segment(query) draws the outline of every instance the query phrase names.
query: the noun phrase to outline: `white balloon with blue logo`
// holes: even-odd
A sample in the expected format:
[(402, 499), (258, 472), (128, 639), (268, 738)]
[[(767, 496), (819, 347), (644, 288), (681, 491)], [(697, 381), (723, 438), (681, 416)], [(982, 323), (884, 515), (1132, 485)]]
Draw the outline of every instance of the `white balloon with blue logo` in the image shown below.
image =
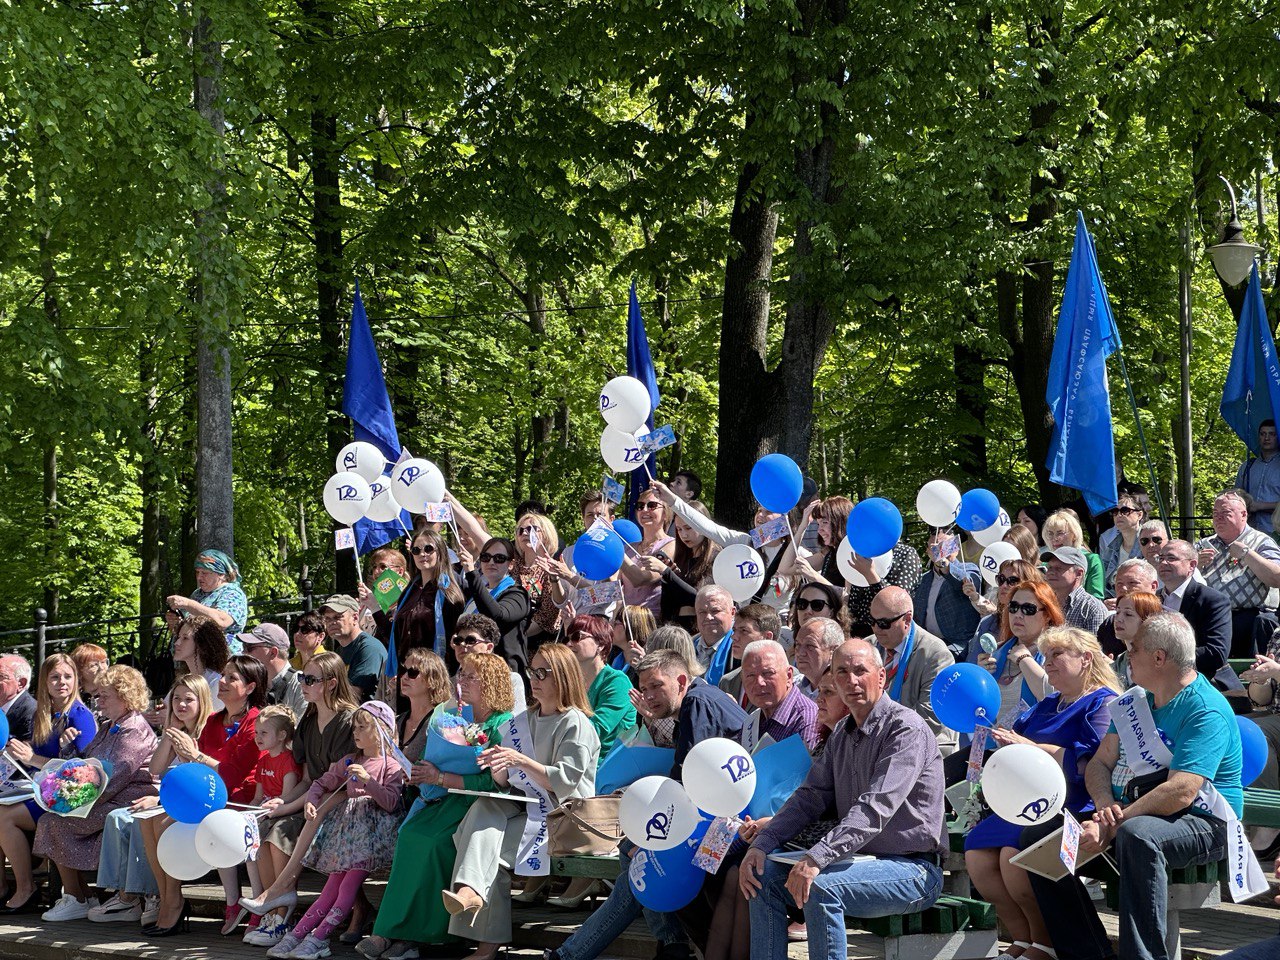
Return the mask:
[(412, 458), (397, 465), (391, 473), (391, 497), (405, 509), (414, 514), (424, 514), (427, 503), (438, 503), (444, 500), (446, 483), (443, 474), (432, 462), (419, 458)]
[(711, 738), (694, 745), (687, 755), (682, 768), (682, 780), (690, 799), (702, 810), (715, 816), (737, 816), (750, 804), (756, 785), (756, 769), (752, 757), (740, 743), (724, 738)]
[(399, 516), (402, 508), (391, 494), (391, 477), (381, 476), (370, 483), (372, 494), (372, 500), (366, 515), (369, 520), (380, 523), (393, 521)]
[(372, 501), (372, 493), (369, 483), (357, 473), (348, 471), (335, 474), (326, 483), (323, 493), (324, 506), (334, 520), (345, 526), (349, 526), (365, 516)]
[(380, 450), (371, 443), (363, 441), (355, 441), (344, 446), (337, 456), (335, 464), (335, 472), (353, 472), (358, 474), (367, 482), (371, 484), (381, 476), (386, 465), (386, 459)]
[(1015, 825), (1028, 826), (1049, 820), (1061, 812), (1066, 796), (1066, 783), (1063, 771), (1058, 762), (1046, 752), (1031, 744), (1009, 744), (999, 748), (985, 762), (980, 781), (983, 798), (997, 816)]
[(622, 432), (633, 433), (643, 429), (652, 411), (652, 401), (648, 389), (642, 381), (629, 376), (619, 376), (611, 380), (602, 388), (599, 399), (599, 410), (606, 423)]
[(999, 513), (995, 522), (985, 529), (973, 532), (973, 539), (984, 546), (988, 546), (1002, 540), (1011, 528), (1012, 524), (1008, 511), (1002, 508)]
[(625, 789), (619, 803), (619, 824), (625, 836), (639, 847), (650, 850), (659, 851), (674, 848), (691, 836), (700, 819), (697, 808), (680, 783), (666, 776), (649, 776), (640, 779)]
[[(854, 565), (855, 552), (846, 535), (841, 541), (837, 548), (836, 556), (837, 566), (847, 582), (853, 586), (864, 587), (869, 586), (869, 581)], [(891, 549), (889, 552), (870, 558), (873, 570), (882, 582), (892, 568), (893, 560), (893, 553)]]
[(642, 466), (646, 457), (637, 437), (632, 433), (624, 431), (612, 426), (607, 426), (601, 435), (600, 446), (601, 457), (613, 472), (622, 473), (630, 472)]
[(748, 544), (735, 543), (729, 545), (719, 552), (714, 560), (712, 572), (714, 583), (728, 591), (735, 602), (745, 602), (757, 593), (764, 584), (766, 567), (759, 553)]

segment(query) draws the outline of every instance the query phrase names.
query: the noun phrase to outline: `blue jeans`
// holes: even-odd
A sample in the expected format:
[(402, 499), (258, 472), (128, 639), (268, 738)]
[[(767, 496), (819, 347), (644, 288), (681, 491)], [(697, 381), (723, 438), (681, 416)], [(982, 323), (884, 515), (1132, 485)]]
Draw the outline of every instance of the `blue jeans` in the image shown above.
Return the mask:
[(104, 825), (99, 864), (96, 881), (98, 886), (119, 892), (152, 896), (158, 895), (159, 889), (146, 858), (140, 823), (129, 812), (127, 808), (118, 808), (108, 813)]
[(1220, 960), (1280, 960), (1280, 935), (1239, 948), (1221, 957)]
[(574, 934), (556, 950), (562, 960), (593, 960), (606, 950), (637, 919), (643, 914), (652, 936), (662, 945), (687, 942), (687, 937), (674, 914), (656, 912), (643, 907), (635, 897), (628, 878), (628, 870), (631, 859), (626, 852), (620, 852), (621, 871), (612, 891), (604, 903), (594, 911)]
[[(814, 879), (804, 910), (810, 960), (845, 960), (848, 954), (845, 917), (879, 917), (918, 911), (934, 904), (942, 890), (942, 871), (936, 864), (916, 858), (884, 857), (829, 866)], [(750, 902), (751, 960), (787, 960), (787, 910), (796, 904), (785, 886), (792, 865), (766, 861), (761, 890)]]

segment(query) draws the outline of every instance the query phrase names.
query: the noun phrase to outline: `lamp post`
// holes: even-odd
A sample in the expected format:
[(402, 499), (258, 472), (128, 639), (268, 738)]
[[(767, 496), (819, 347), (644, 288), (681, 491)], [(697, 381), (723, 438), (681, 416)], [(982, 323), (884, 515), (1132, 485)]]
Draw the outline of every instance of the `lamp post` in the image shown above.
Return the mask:
[(1190, 355), (1192, 336), (1191, 293), (1191, 260), (1190, 221), (1189, 212), (1179, 231), (1181, 244), (1179, 268), (1179, 309), (1181, 393), (1180, 440), (1178, 447), (1178, 493), (1180, 521), (1179, 538), (1195, 543), (1194, 518), (1194, 496), (1192, 442), (1192, 402), (1190, 372)]
[[(1223, 232), (1222, 240), (1207, 249), (1216, 272), (1225, 288), (1238, 288), (1248, 280), (1255, 259), (1264, 249), (1245, 240), (1243, 227), (1239, 218), (1236, 197), (1232, 185), (1219, 174), (1229, 193), (1231, 204), (1231, 217)], [(1239, 306), (1233, 302), (1232, 306), (1238, 320)]]

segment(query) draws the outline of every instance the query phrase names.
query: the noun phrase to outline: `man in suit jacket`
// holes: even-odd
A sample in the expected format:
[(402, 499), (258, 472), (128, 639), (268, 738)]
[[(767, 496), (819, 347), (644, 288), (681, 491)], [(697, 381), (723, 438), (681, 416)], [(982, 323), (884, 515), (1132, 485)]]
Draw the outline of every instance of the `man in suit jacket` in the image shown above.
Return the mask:
[(36, 709), (36, 702), (29, 692), (32, 670), (30, 664), (20, 655), (11, 654), (0, 657), (0, 709), (7, 717), (11, 738), (27, 742), (31, 740)]
[(912, 598), (904, 589), (891, 586), (881, 590), (871, 602), (871, 619), (874, 636), (866, 638), (879, 649), (885, 661), (886, 691), (893, 700), (918, 712), (938, 737), (940, 750), (945, 755), (955, 751), (957, 744), (957, 734), (942, 725), (933, 710), (930, 700), (933, 681), (941, 671), (955, 663), (955, 658), (941, 639), (914, 622)]
[(932, 537), (928, 547), (929, 567), (914, 591), (912, 601), (915, 623), (941, 639), (956, 659), (966, 659), (970, 642), (981, 617), (963, 590), (965, 579), (970, 580), (977, 591), (981, 592), (984, 586), (977, 568), (958, 579), (950, 575), (950, 564), (960, 558), (960, 543), (956, 536), (939, 532)]
[(1193, 545), (1184, 540), (1172, 540), (1161, 549), (1157, 569), (1162, 587), (1162, 601), (1164, 609), (1181, 613), (1193, 627), (1196, 640), (1196, 667), (1198, 672), (1228, 689), (1241, 689), (1241, 683), (1227, 664), (1232, 636), (1232, 610), (1230, 600), (1225, 594), (1195, 580), (1194, 573), (1198, 559)]

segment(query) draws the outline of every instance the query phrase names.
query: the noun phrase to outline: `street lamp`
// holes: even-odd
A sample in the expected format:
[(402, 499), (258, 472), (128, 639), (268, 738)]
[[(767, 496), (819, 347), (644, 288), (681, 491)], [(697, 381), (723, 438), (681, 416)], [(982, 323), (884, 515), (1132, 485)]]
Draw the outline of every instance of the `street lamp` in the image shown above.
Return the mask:
[(1248, 280), (1255, 259), (1264, 249), (1245, 240), (1243, 227), (1239, 219), (1236, 198), (1232, 185), (1224, 177), (1219, 176), (1228, 189), (1231, 202), (1231, 219), (1224, 229), (1222, 241), (1208, 248), (1208, 253), (1219, 277), (1224, 285), (1232, 288), (1240, 286)]

